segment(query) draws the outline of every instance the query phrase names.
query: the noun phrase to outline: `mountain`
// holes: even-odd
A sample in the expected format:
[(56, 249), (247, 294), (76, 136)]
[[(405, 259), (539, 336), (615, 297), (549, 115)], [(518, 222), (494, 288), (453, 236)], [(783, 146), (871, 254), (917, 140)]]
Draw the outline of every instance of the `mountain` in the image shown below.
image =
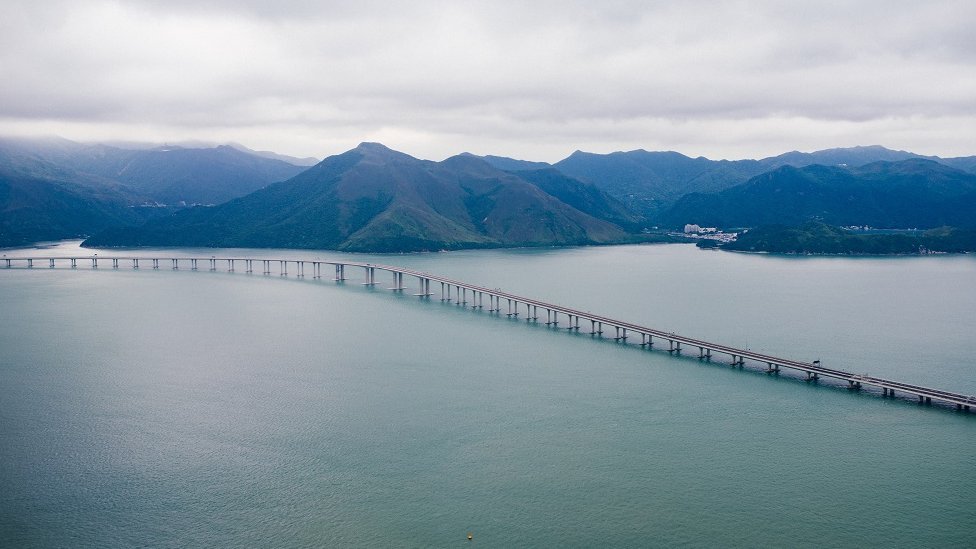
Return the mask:
[[(569, 181), (555, 179), (535, 184), (512, 173), (496, 169), (483, 160), (469, 155), (459, 155), (440, 162), (423, 161), (374, 143), (364, 143), (352, 150), (329, 158), (289, 180), (263, 188), (251, 194), (214, 207), (191, 208), (135, 228), (105, 231), (84, 243), (91, 246), (130, 246), (149, 245), (182, 246), (320, 248), (354, 251), (388, 252), (508, 246), (570, 245), (617, 242), (627, 239), (627, 233), (615, 224), (589, 215), (542, 189), (569, 185)], [(594, 211), (606, 206), (595, 202), (587, 185), (557, 190), (562, 196)]]
[(721, 246), (722, 249), (741, 251), (756, 251), (793, 254), (868, 254), (872, 255), (915, 254), (936, 252), (957, 253), (976, 251), (976, 229), (965, 230), (943, 227), (929, 230), (922, 233), (917, 232), (888, 234), (863, 234), (811, 220), (800, 226), (767, 225), (752, 229), (739, 235), (738, 239)]
[(802, 167), (817, 164), (831, 166), (843, 165), (848, 166), (859, 166), (880, 161), (895, 162), (915, 158), (926, 158), (910, 152), (889, 149), (876, 145), (872, 146), (858, 146), (847, 148), (835, 148), (807, 153), (793, 151), (776, 156), (763, 159), (760, 162), (768, 171), (783, 166)]
[(0, 149), (0, 247), (18, 246), (40, 241), (82, 237), (104, 230), (108, 227), (140, 223), (162, 211), (158, 208), (138, 207), (139, 197), (126, 189), (74, 172), (32, 156)]
[(172, 147), (165, 147), (148, 150), (121, 149), (102, 145), (94, 145), (75, 152), (62, 160), (63, 164), (79, 172), (91, 174), (118, 181), (155, 200), (167, 204), (217, 204), (246, 194), (272, 183), (293, 177), (305, 169), (283, 161), (259, 157), (228, 146), (201, 149)]
[(832, 225), (867, 225), (883, 228), (931, 228), (945, 225), (963, 227), (976, 227), (976, 176), (930, 160), (909, 159), (896, 162), (877, 162), (858, 167), (812, 165), (801, 168), (784, 166), (753, 178), (746, 183), (714, 194), (693, 193), (682, 198), (661, 217), (665, 225), (676, 227), (691, 223), (708, 226), (731, 227), (749, 227), (772, 224), (797, 225), (810, 220), (819, 220)]
[(567, 176), (554, 168), (549, 167), (542, 169), (527, 169), (516, 172), (518, 177), (535, 185), (550, 195), (580, 211), (600, 219), (606, 220), (633, 231), (640, 230), (643, 226), (643, 218), (635, 214), (622, 203), (594, 186), (571, 177)]
[(266, 185), (293, 177), (307, 168), (275, 159), (264, 158), (229, 146), (206, 148), (185, 148), (177, 146), (167, 146), (151, 148), (123, 148), (99, 144), (84, 144), (58, 138), (41, 138), (37, 139), (0, 139), (0, 149), (9, 155), (8, 161), (21, 162), (27, 159), (44, 162), (90, 180), (98, 180), (107, 185), (126, 187), (147, 200), (171, 205), (188, 204), (216, 204), (250, 193)]
[(714, 193), (743, 183), (753, 177), (783, 166), (802, 167), (817, 164), (829, 166), (843, 165), (857, 167), (880, 161), (896, 161), (919, 158), (932, 160), (976, 174), (976, 157), (950, 158), (927, 157), (904, 151), (897, 151), (878, 146), (847, 147), (805, 153), (795, 151), (759, 160), (710, 160), (703, 157), (691, 158), (676, 152), (651, 152), (643, 150), (605, 154), (595, 154), (578, 151), (553, 166), (568, 175), (592, 183), (624, 203), (634, 211), (656, 221), (658, 216), (683, 196), (690, 193)]
[[(494, 167), (506, 171), (540, 170), (553, 167), (548, 163), (515, 159), (506, 157), (490, 155), (486, 155), (478, 157)], [(470, 155), (470, 153), (461, 153), (465, 155)]]
[(251, 149), (238, 143), (228, 143), (227, 145), (246, 153), (264, 158), (278, 160), (297, 166), (306, 167), (311, 167), (318, 163), (319, 159), (312, 157), (306, 157), (302, 158), (290, 156), (269, 151), (259, 151)]
[(715, 161), (702, 157), (692, 158), (676, 152), (651, 152), (643, 150), (617, 152), (603, 155), (578, 151), (553, 166), (567, 175), (592, 183), (634, 210), (651, 218), (688, 192), (714, 192), (738, 184), (765, 170), (758, 161), (749, 160), (735, 161)]

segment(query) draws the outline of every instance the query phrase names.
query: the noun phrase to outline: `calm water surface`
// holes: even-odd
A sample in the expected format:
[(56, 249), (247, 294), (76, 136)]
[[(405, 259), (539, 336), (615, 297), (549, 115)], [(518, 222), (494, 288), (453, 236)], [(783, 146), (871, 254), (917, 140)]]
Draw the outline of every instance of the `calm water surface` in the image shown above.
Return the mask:
[[(679, 546), (740, 547), (976, 546), (976, 415), (839, 389), (650, 351), (386, 291), (362, 287), (353, 268), (347, 284), (226, 272), (0, 269), (0, 546), (249, 546), (346, 547)], [(351, 257), (412, 267), (692, 336), (864, 373), (976, 394), (976, 258), (969, 256), (910, 258), (788, 258), (699, 251), (692, 246), (674, 245)], [(333, 251), (167, 250), (164, 255), (344, 258)], [(66, 243), (47, 250), (3, 250), (8, 255), (115, 255)]]

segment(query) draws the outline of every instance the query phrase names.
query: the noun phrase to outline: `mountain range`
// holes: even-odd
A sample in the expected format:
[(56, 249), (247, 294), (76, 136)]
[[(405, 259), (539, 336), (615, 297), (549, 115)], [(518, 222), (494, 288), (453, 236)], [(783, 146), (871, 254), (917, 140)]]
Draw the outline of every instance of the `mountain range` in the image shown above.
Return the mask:
[(149, 221), (143, 227), (108, 230), (86, 241), (90, 246), (187, 246), (316, 248), (381, 252), (509, 246), (574, 245), (628, 241), (628, 231), (610, 220), (631, 222), (635, 220), (624, 207), (591, 186), (569, 178), (551, 169), (521, 175), (496, 168), (472, 155), (458, 155), (439, 162), (423, 161), (374, 143), (364, 143), (349, 151), (329, 158), (293, 178), (215, 207), (187, 209), (169, 217)]
[(215, 204), (247, 194), (276, 181), (287, 179), (303, 171), (305, 167), (249, 153), (230, 146), (204, 148), (158, 147), (147, 149), (84, 144), (57, 138), (37, 139), (0, 139), (0, 246), (13, 246), (37, 241), (87, 236), (111, 226), (135, 224), (193, 203)]
[(883, 228), (930, 228), (942, 226), (976, 227), (976, 174), (965, 172), (931, 160), (913, 158), (896, 162), (876, 162), (857, 167), (810, 165), (801, 168), (785, 165), (718, 193), (694, 193), (686, 195), (659, 218), (664, 225), (677, 227), (686, 223), (722, 227), (751, 227), (771, 224), (798, 225), (814, 219), (833, 225), (866, 225)]
[(792, 152), (759, 160), (716, 161), (669, 152), (630, 151), (602, 155), (578, 151), (556, 164), (464, 153), (440, 162), (420, 160), (371, 142), (308, 167), (313, 160), (253, 151), (242, 146), (176, 146), (90, 145), (55, 139), (0, 139), (0, 247), (91, 234), (90, 245), (177, 245), (330, 248), (361, 251), (387, 251), (607, 243), (649, 239), (655, 228), (680, 228), (686, 223), (724, 227), (752, 227), (769, 223), (797, 224), (809, 221), (894, 228), (974, 225), (976, 157), (942, 159), (874, 146), (801, 153)]
[[(976, 174), (976, 156), (947, 159), (888, 149), (880, 146), (860, 146), (848, 148), (837, 148), (808, 153), (794, 151), (758, 160), (712, 160), (702, 157), (692, 158), (673, 151), (652, 151), (639, 150), (599, 154), (577, 151), (552, 166), (565, 174), (593, 184), (624, 203), (634, 212), (653, 221), (685, 195), (691, 193), (715, 193), (746, 182), (751, 178), (783, 166), (801, 167), (815, 165), (856, 167), (879, 161), (893, 162), (911, 159), (926, 159)], [(505, 170), (538, 169), (538, 163), (486, 155), (486, 161)]]

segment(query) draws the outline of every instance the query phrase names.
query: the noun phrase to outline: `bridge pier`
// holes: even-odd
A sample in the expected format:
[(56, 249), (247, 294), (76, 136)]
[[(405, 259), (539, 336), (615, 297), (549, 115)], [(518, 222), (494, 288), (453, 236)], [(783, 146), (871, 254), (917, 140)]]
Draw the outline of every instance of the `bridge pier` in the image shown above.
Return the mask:
[(93, 269), (97, 269), (98, 268), (97, 257), (94, 257), (91, 259), (92, 263), (92, 267)]
[(251, 259), (246, 259), (245, 262), (245, 272), (249, 274), (254, 272), (253, 271), (253, 260)]
[(766, 373), (773, 373), (777, 374), (780, 372), (780, 368), (779, 364), (769, 363), (767, 363), (767, 368)]
[(27, 263), (27, 267), (28, 269), (32, 269), (33, 267), (33, 260), (32, 258), (28, 258)]
[(669, 339), (669, 353), (680, 354), (681, 350), (681, 343), (674, 340)]
[[(231, 259), (227, 259), (227, 272), (235, 272), (235, 260)], [(287, 271), (285, 271), (285, 276), (287, 276)]]
[(194, 271), (198, 270), (197, 267), (197, 259), (193, 258), (189, 261), (191, 261), (191, 270)]
[(55, 261), (52, 257), (49, 261), (50, 261), (49, 266), (49, 268), (55, 268)]
[(139, 259), (137, 258), (132, 258), (132, 268), (135, 269), (139, 269)]
[(856, 390), (860, 390), (862, 387), (860, 381), (848, 380), (849, 385), (849, 389)]
[(602, 327), (602, 322), (598, 321), (591, 320), (591, 330), (590, 335), (598, 335), (602, 336), (603, 332)]
[(815, 372), (806, 371), (807, 377), (807, 381), (816, 381), (819, 379), (819, 375)]
[(420, 287), (420, 293), (415, 295), (422, 298), (427, 297), (431, 295), (429, 286), (430, 282), (430, 279), (423, 277), (417, 276)]
[[(8, 258), (5, 258), (6, 268), (11, 268), (11, 262), (12, 260)], [(73, 260), (72, 260), (73, 262), (75, 261)]]
[(615, 326), (615, 334), (614, 341), (626, 341), (627, 337), (627, 333), (626, 328), (622, 328), (618, 326)]
[(157, 258), (153, 258), (155, 259), (152, 259), (153, 263), (153, 268), (154, 270), (158, 270), (159, 268), (159, 261), (161, 261)]
[(175, 258), (171, 258), (172, 271), (173, 270), (178, 270), (179, 268), (179, 260)]
[[(375, 274), (375, 267), (368, 266), (364, 268), (365, 282), (362, 283), (362, 285), (371, 286), (376, 285)], [(443, 282), (442, 284), (442, 291), (443, 289)]]
[(566, 328), (572, 332), (573, 330), (578, 331), (579, 329), (579, 315), (570, 315), (568, 320), (569, 326)]
[[(402, 291), (405, 289), (403, 285), (403, 273), (392, 271), (393, 277), (393, 287), (388, 289), (392, 291)], [(337, 276), (341, 276), (338, 273), (338, 265), (337, 268)], [(336, 280), (339, 281), (338, 277)]]

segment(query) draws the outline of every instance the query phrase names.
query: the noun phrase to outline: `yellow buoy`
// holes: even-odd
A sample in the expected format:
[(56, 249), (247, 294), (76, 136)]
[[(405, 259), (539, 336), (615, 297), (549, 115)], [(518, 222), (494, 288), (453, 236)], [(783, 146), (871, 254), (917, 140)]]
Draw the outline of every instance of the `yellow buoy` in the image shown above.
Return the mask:
[(472, 533), (468, 533), (467, 536), (467, 538), (469, 541), (473, 539), (473, 535)]

